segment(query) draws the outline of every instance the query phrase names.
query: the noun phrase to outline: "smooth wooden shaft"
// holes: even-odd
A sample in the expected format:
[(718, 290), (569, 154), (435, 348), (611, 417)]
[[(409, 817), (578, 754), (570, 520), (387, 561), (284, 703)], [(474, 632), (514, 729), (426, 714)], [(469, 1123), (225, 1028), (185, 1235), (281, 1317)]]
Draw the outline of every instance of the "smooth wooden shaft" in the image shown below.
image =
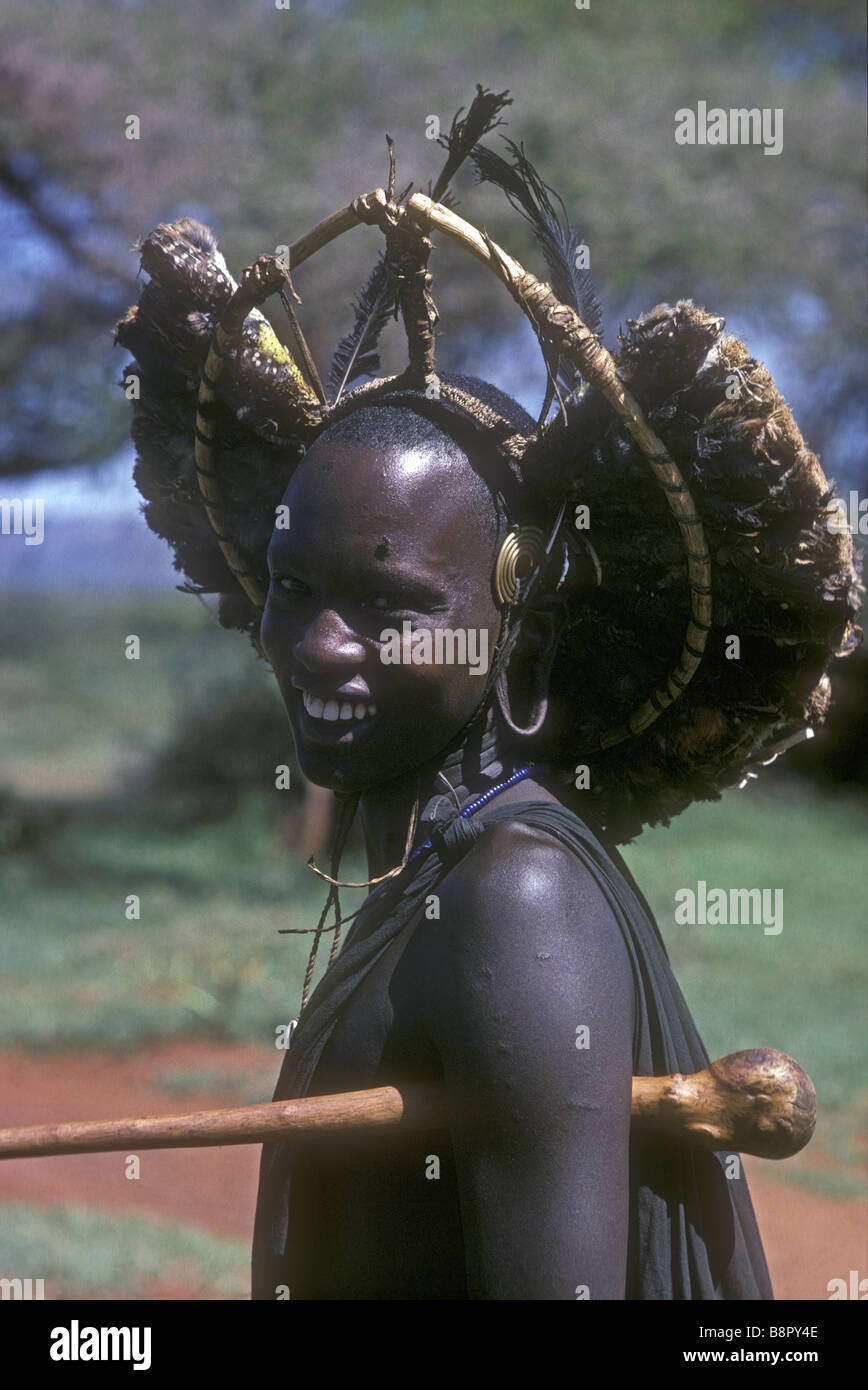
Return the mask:
[(202, 1147), (260, 1142), (278, 1137), (310, 1137), (339, 1131), (440, 1123), (443, 1098), (440, 1087), (419, 1085), (398, 1089), (390, 1086), (364, 1091), (192, 1113), (91, 1122), (76, 1122), (0, 1130), (0, 1158), (30, 1157), (92, 1152), (188, 1147)]
[(493, 241), (488, 241), (468, 222), (450, 209), (423, 194), (416, 193), (409, 199), (408, 206), (410, 213), (428, 230), (436, 229), (460, 245), (482, 263), (488, 266), (496, 272), (510, 291), (515, 295), (516, 287), (526, 274), (524, 267)]
[(288, 249), (288, 264), (290, 272), (328, 243), (352, 228), (361, 224), (361, 220), (352, 203), (330, 215), (308, 232), (291, 244)]
[[(416, 1084), (212, 1111), (93, 1122), (77, 1122), (0, 1130), (0, 1159), (66, 1154), (245, 1144), (280, 1138), (300, 1138), (379, 1128), (433, 1129), (446, 1124), (445, 1098), (440, 1086)], [(768, 1158), (784, 1158), (800, 1150), (812, 1136), (815, 1117), (815, 1094), (810, 1079), (793, 1059), (768, 1048), (729, 1055), (693, 1076), (633, 1077), (631, 1114), (635, 1124), (654, 1135), (666, 1136), (709, 1150), (731, 1149)]]

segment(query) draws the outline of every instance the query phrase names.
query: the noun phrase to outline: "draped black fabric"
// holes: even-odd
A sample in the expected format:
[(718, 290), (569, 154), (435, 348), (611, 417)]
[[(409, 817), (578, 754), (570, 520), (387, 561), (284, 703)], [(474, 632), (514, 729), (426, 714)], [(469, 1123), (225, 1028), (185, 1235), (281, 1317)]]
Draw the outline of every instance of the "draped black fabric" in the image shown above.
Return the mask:
[[(636, 1002), (633, 1048), (634, 1075), (659, 1075), (700, 1070), (710, 1061), (675, 979), (653, 915), (617, 851), (570, 811), (556, 804), (537, 801), (507, 804), (463, 820), (456, 817), (432, 833), (433, 847), (415, 859), (397, 879), (379, 886), (369, 895), (340, 953), (312, 995), (286, 1055), (274, 1096), (275, 1101), (307, 1094), (321, 1056), (347, 1000), (446, 873), (492, 823), (502, 819), (517, 820), (553, 835), (577, 855), (601, 888), (622, 934), (632, 966)], [(758, 1300), (774, 1298), (747, 1184), (735, 1154), (704, 1152), (672, 1140), (634, 1135), (631, 1140), (629, 1240), (626, 1297), (632, 1300)], [(292, 1146), (276, 1142), (263, 1146), (253, 1246), (253, 1299), (274, 1299), (276, 1286), (285, 1282), (287, 1244), (291, 1237)]]

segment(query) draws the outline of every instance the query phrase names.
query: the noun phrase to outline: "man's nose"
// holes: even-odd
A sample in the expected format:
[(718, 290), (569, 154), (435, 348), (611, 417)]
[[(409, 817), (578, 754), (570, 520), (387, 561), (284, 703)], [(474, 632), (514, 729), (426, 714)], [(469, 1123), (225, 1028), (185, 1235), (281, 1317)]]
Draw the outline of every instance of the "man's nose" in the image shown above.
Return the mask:
[(343, 668), (360, 665), (366, 658), (365, 644), (358, 638), (335, 610), (323, 609), (308, 624), (293, 649), (293, 655), (298, 665), (313, 674), (321, 674), (337, 667)]

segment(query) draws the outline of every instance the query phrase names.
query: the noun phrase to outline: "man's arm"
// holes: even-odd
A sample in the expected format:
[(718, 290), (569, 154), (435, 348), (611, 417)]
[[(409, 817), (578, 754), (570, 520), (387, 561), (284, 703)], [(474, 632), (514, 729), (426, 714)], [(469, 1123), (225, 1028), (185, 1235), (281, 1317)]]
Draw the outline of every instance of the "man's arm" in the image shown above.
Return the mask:
[(633, 978), (620, 931), (594, 879), (575, 856), (549, 836), (515, 821), (494, 826), (446, 879), (441, 887), (439, 920), (421, 923), (412, 946), (420, 972), (423, 1024), (442, 1060), (459, 1187), (470, 1297), (496, 1299), (615, 1299), (624, 1297), (628, 1222), (628, 1158), (632, 1064)]

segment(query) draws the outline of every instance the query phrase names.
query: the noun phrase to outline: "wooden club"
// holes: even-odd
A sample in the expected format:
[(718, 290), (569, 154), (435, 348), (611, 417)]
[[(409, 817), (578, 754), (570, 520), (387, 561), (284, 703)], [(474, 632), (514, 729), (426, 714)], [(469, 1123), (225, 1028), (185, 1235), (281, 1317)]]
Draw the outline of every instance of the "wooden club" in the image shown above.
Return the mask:
[[(336, 1132), (395, 1128), (424, 1130), (446, 1125), (445, 1102), (440, 1086), (417, 1084), (223, 1109), (174, 1115), (0, 1129), (0, 1159), (83, 1153), (246, 1144), (276, 1139), (320, 1137)], [(695, 1074), (632, 1078), (632, 1122), (646, 1131), (705, 1149), (737, 1151), (775, 1160), (792, 1156), (807, 1144), (815, 1127), (816, 1099), (811, 1079), (793, 1058), (770, 1048), (733, 1053)]]

